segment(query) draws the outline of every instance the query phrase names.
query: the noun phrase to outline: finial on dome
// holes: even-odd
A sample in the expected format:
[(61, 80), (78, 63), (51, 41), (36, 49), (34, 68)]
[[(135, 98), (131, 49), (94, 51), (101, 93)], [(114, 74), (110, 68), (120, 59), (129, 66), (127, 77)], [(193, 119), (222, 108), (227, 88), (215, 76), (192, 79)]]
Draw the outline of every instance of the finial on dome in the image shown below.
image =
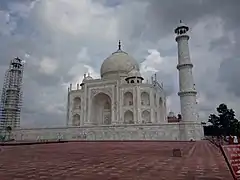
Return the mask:
[(116, 53), (123, 53), (127, 55), (129, 53), (124, 52), (122, 49), (121, 40), (119, 40), (118, 43), (118, 47), (117, 51), (113, 52), (112, 55), (114, 55)]
[(118, 50), (121, 50), (121, 41), (119, 39), (118, 46)]

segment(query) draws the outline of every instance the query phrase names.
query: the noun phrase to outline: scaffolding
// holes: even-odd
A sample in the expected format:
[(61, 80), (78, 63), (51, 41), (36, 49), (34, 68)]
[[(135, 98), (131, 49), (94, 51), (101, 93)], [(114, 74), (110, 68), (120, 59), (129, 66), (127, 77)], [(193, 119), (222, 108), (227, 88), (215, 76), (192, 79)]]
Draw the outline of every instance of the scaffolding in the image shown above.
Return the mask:
[(10, 61), (9, 69), (6, 72), (3, 86), (2, 91), (0, 106), (0, 129), (2, 130), (18, 128), (20, 125), (20, 115), (22, 103), (22, 84), (24, 65), (23, 61), (17, 57)]

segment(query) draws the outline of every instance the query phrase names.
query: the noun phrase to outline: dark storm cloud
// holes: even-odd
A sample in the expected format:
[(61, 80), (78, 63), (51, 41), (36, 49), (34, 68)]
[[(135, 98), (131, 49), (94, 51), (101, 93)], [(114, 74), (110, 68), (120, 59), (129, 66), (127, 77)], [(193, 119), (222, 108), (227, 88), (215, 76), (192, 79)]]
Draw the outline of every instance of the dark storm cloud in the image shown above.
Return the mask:
[[(55, 87), (52, 87), (52, 85), (47, 86), (47, 84), (49, 80), (45, 79), (46, 83), (45, 85), (41, 84), (41, 86), (37, 80), (30, 77), (25, 77), (24, 80), (25, 81), (23, 85), (23, 99), (22, 116), (21, 123), (23, 127), (36, 127), (51, 126), (55, 126), (64, 125), (65, 117), (64, 111), (65, 112), (66, 110), (65, 105), (66, 104), (61, 102), (66, 102), (67, 91), (63, 91), (60, 86), (55, 85)], [(52, 107), (50, 106), (55, 106), (53, 111), (52, 111), (48, 109)], [(58, 90), (59, 91), (55, 92), (57, 88)]]
[[(23, 102), (23, 107), (22, 111), (23, 115), (22, 122), (23, 126), (27, 125), (29, 120), (30, 126), (55, 125), (62, 125), (65, 120), (65, 106), (67, 91), (63, 90), (63, 83), (69, 83), (76, 74), (68, 74), (69, 70), (75, 65), (79, 63), (78, 56), (79, 51), (84, 47), (87, 47), (93, 42), (83, 38), (80, 39), (75, 36), (64, 36), (64, 35), (46, 27), (42, 19), (42, 12), (39, 14), (37, 7), (32, 7), (31, 6), (31, 1), (24, 1), (23, 4), (18, 1), (7, 1), (1, 9), (0, 18), (0, 58), (1, 74), (7, 69), (9, 62), (13, 57), (18, 56), (26, 61), (24, 72), (24, 77), (23, 89), (24, 93)], [(49, 58), (54, 60), (58, 68), (54, 72), (49, 74), (39, 71), (41, 62), (45, 58)], [(47, 106), (53, 103), (59, 103), (52, 111), (58, 111), (64, 113), (60, 116), (57, 112), (46, 111), (46, 106)], [(80, 59), (81, 63), (92, 64), (96, 64), (93, 59), (87, 59), (89, 60)], [(0, 83), (2, 86), (4, 76), (1, 76)], [(95, 51), (97, 59), (102, 58), (97, 55), (99, 51)], [(100, 42), (95, 42), (95, 44), (100, 46)], [(27, 9), (31, 7), (32, 11)], [(36, 125), (33, 124), (35, 120)], [(98, 65), (102, 62), (99, 61)], [(26, 59), (26, 53), (28, 57)]]
[[(179, 1), (171, 0), (165, 1), (155, 0), (151, 0), (148, 7), (147, 14), (147, 19), (149, 22), (149, 26), (148, 30), (150, 31), (149, 34), (154, 38), (160, 34), (165, 35), (166, 33), (173, 32), (173, 30), (180, 19), (187, 23), (191, 27), (198, 22), (199, 19), (205, 16), (218, 16), (225, 20), (225, 28), (233, 28), (239, 25), (238, 20), (240, 16), (240, 13), (238, 9), (240, 6), (240, 1), (236, 0), (227, 1), (223, 0), (194, 0), (196, 1), (188, 0), (183, 0)], [(158, 33), (160, 29), (161, 33)]]
[[(37, 127), (54, 127), (65, 126), (66, 123), (62, 117), (65, 114), (58, 114), (51, 112), (41, 111), (31, 110), (25, 109), (23, 108), (22, 120), (23, 119), (25, 119), (25, 121), (20, 124), (24, 127), (30, 127), (28, 128)], [(27, 118), (27, 122), (26, 120)]]
[(165, 94), (166, 92), (166, 96), (170, 96), (174, 94), (176, 94), (177, 90), (177, 86), (176, 88), (174, 80), (177, 78), (173, 75), (175, 74), (169, 73), (167, 73), (160, 71), (156, 73), (158, 82), (163, 83)]
[(226, 47), (231, 43), (229, 38), (225, 36), (224, 36), (220, 38), (212, 41), (210, 44), (210, 46), (209, 50), (211, 51), (215, 49), (218, 49), (224, 47), (222, 48)]
[[(232, 32), (233, 36), (231, 42), (226, 42), (221, 44), (219, 48), (224, 47), (222, 46), (232, 47), (230, 48), (229, 49), (229, 53), (230, 55), (221, 62), (219, 70), (219, 81), (224, 83), (227, 85), (227, 89), (229, 93), (233, 93), (235, 96), (240, 97), (240, 80), (239, 82), (240, 72), (239, 70), (240, 66), (240, 50), (239, 52), (240, 44), (240, 33), (239, 35), (240, 29), (240, 25), (239, 21), (240, 15), (240, 11), (235, 9), (236, 10), (233, 9), (231, 13), (229, 9), (230, 16), (226, 20), (228, 26), (226, 28), (228, 31)], [(239, 6), (237, 7), (240, 7), (240, 3)]]
[[(108, 45), (102, 44), (101, 40), (92, 39), (88, 36), (79, 38), (71, 35), (66, 36), (50, 28), (46, 27), (43, 22), (43, 14), (34, 7), (29, 11), (32, 0), (0, 0), (0, 71), (5, 70), (9, 64), (9, 60), (16, 56), (20, 56), (27, 61), (25, 70), (24, 89), (24, 95), (23, 120), (26, 125), (28, 120), (31, 125), (42, 126), (46, 124), (55, 125), (57, 124), (64, 125), (65, 115), (60, 115), (56, 113), (46, 111), (45, 106), (54, 102), (59, 105), (55, 109), (64, 114), (65, 108), (60, 103), (65, 103), (66, 93), (62, 91), (61, 83), (67, 83), (72, 80), (74, 76), (68, 73), (71, 68), (79, 62), (78, 58), (78, 54), (83, 47), (87, 47), (91, 56), (88, 60), (83, 57), (80, 61), (93, 67), (97, 73), (102, 62), (111, 52), (117, 50), (113, 47)], [(135, 14), (130, 14), (123, 18), (122, 24), (119, 28), (120, 34), (130, 42), (125, 49), (129, 52), (133, 51), (137, 52), (136, 58), (140, 62), (145, 58), (147, 49), (160, 49), (161, 55), (163, 57), (176, 52), (176, 50), (168, 49), (161, 50), (156, 43), (159, 39), (166, 37), (166, 35), (173, 34), (173, 30), (181, 18), (191, 27), (199, 21), (202, 17), (209, 16), (217, 16), (223, 19), (226, 32), (232, 32), (234, 35), (235, 45), (230, 49), (232, 57), (222, 63), (219, 70), (219, 81), (226, 83), (228, 87), (228, 91), (240, 97), (239, 86), (237, 79), (240, 75), (235, 69), (239, 69), (240, 65), (238, 59), (240, 43), (239, 24), (240, 12), (238, 9), (240, 6), (240, 0), (183, 0), (179, 1), (175, 0), (141, 0), (145, 3), (148, 3), (146, 15), (142, 13), (141, 9)], [(170, 73), (157, 72), (160, 82), (164, 83), (165, 90), (169, 96), (177, 93), (178, 88), (175, 87), (177, 78)], [(208, 74), (203, 74), (197, 85), (199, 90), (204, 92), (207, 97), (214, 99), (220, 98), (215, 92), (210, 83), (206, 82)], [(46, 57), (53, 59), (57, 62), (58, 67), (53, 74), (45, 74), (39, 71), (39, 63)], [(229, 37), (222, 37), (212, 42), (209, 51), (216, 51), (231, 43)], [(128, 3), (132, 3), (132, 1), (107, 0), (95, 1), (95, 2), (102, 3), (107, 7), (122, 6), (128, 7)], [(141, 41), (143, 41), (144, 51), (138, 51), (136, 46)], [(203, 111), (209, 111), (210, 105), (201, 105), (200, 109)], [(0, 76), (0, 87), (4, 79)], [(130, 36), (123, 36), (132, 30)], [(25, 58), (25, 54), (29, 54), (30, 58)], [(43, 97), (43, 93), (49, 94)], [(9, 18), (5, 19), (9, 14)], [(204, 63), (209, 60), (205, 60)]]
[(104, 4), (104, 5), (112, 7), (115, 7), (121, 4), (122, 3), (121, 0), (106, 0)]
[[(15, 3), (19, 3), (19, 0), (1, 0), (0, 3), (0, 10), (11, 10), (11, 4)], [(21, 0), (21, 3), (24, 4), (28, 4), (34, 1), (35, 0)]]
[[(54, 118), (54, 113), (48, 112), (46, 110), (47, 101), (52, 102), (56, 102), (56, 98), (48, 98), (42, 96), (42, 93), (46, 93), (50, 86), (58, 89), (62, 93), (62, 97), (65, 97), (65, 93), (61, 91), (61, 83), (68, 82), (72, 79), (72, 75), (66, 75), (71, 66), (70, 62), (65, 61), (66, 57), (76, 59), (75, 53), (71, 53), (63, 54), (54, 48), (61, 46), (57, 46), (53, 43), (51, 34), (45, 29), (43, 32), (42, 23), (37, 23), (38, 17), (34, 10), (30, 11), (26, 11), (30, 6), (32, 1), (22, 1), (22, 4), (17, 1), (12, 1), (0, 2), (1, 7), (0, 20), (0, 58), (1, 74), (6, 70), (11, 59), (17, 56), (27, 61), (24, 70), (24, 80), (23, 89), (24, 93), (23, 98), (23, 110), (22, 108), (23, 116), (22, 123), (27, 125), (29, 120), (32, 126), (34, 126), (34, 122), (39, 125), (48, 124), (50, 119), (55, 125), (59, 124), (65, 120), (65, 117), (60, 118), (56, 113)], [(54, 57), (59, 62), (63, 64), (54, 74), (50, 75), (39, 72), (39, 67), (40, 61), (45, 57)], [(61, 45), (66, 47), (58, 48), (67, 50), (70, 47), (63, 43)], [(2, 87), (4, 76), (1, 76), (0, 83)], [(30, 57), (26, 59), (26, 54), (30, 55)], [(58, 110), (64, 112), (64, 108)], [(2, 32), (1, 28), (6, 28)], [(42, 102), (44, 98), (45, 103)], [(30, 13), (27, 16), (26, 13)], [(48, 116), (49, 114), (49, 118), (45, 118)], [(23, 12), (25, 13), (23, 17)]]
[(49, 75), (41, 73), (33, 73), (31, 77), (33, 79), (39, 84), (42, 86), (55, 86), (60, 84), (61, 82), (61, 77), (59, 77), (56, 75)]
[(219, 73), (219, 81), (223, 82), (227, 84), (227, 87), (228, 93), (232, 93), (237, 96), (240, 97), (240, 79), (239, 81), (240, 74), (240, 70), (239, 72), (240, 66), (240, 58), (239, 56), (237, 57), (232, 57), (231, 59), (227, 59), (222, 62), (220, 66)]
[[(192, 27), (196, 23), (203, 17), (210, 16), (208, 17), (215, 16), (220, 17), (223, 21), (225, 32), (224, 36), (211, 42), (209, 51), (217, 50), (221, 51), (221, 47), (226, 49), (231, 53), (230, 57), (222, 62), (219, 71), (219, 81), (227, 84), (227, 92), (234, 93), (235, 95), (240, 97), (240, 86), (238, 78), (240, 77), (240, 55), (239, 51), (240, 45), (240, 33), (239, 35), (240, 27), (239, 19), (240, 17), (240, 13), (239, 9), (240, 5), (240, 1), (238, 0), (224, 1), (226, 0), (201, 0), (197, 1), (187, 0), (183, 0), (179, 1), (171, 0), (165, 1), (153, 0), (149, 2), (147, 17), (149, 24), (149, 33), (146, 34), (146, 38), (154, 40), (156, 36), (160, 34), (164, 35), (172, 31), (179, 19), (181, 19)], [(212, 89), (211, 84), (207, 83), (204, 74), (201, 80), (198, 85), (199, 89), (204, 91), (206, 96), (211, 99), (215, 99), (220, 98)], [(226, 34), (230, 32), (234, 34), (233, 39), (235, 41), (235, 45), (231, 44), (230, 40)], [(161, 33), (158, 33), (160, 29)], [(209, 76), (206, 73), (205, 76)]]
[(199, 110), (203, 112), (210, 113), (211, 112), (213, 108), (212, 105), (208, 106), (207, 107), (204, 103), (204, 105), (200, 104), (198, 106)]

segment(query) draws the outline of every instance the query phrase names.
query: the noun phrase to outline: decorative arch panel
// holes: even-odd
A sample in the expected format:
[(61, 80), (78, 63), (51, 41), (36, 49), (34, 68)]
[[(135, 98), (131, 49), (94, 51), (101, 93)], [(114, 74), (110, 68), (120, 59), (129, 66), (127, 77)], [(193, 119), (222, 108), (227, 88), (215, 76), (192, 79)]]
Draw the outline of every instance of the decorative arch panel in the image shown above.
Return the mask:
[(142, 112), (142, 116), (141, 114), (142, 118), (142, 123), (151, 123), (151, 115), (149, 110), (145, 110), (143, 111)]
[(92, 113), (90, 114), (91, 120), (92, 123), (96, 125), (107, 124), (107, 125), (111, 124), (112, 120), (112, 115), (111, 117), (112, 111), (112, 102), (110, 97), (108, 94), (101, 92), (97, 93), (99, 94), (95, 94), (95, 95), (92, 99), (91, 105), (91, 109)]
[(72, 125), (75, 126), (80, 126), (80, 115), (78, 114), (74, 114), (76, 115), (73, 115), (72, 121)]
[(145, 92), (142, 92), (141, 95), (141, 104), (144, 106), (149, 106), (150, 104), (150, 97), (149, 93)]
[(124, 96), (124, 102), (123, 100), (124, 106), (132, 106), (133, 104), (133, 96), (132, 92), (128, 92), (130, 91), (126, 92), (125, 92), (123, 96)]
[(124, 124), (134, 124), (134, 116), (132, 111), (128, 110), (126, 112), (125, 110), (124, 117)]
[(73, 109), (81, 109), (81, 98), (79, 97), (75, 97), (73, 100)]
[(90, 96), (92, 100), (96, 95), (98, 95), (100, 93), (102, 93), (108, 95), (112, 101), (112, 88), (110, 87), (108, 88), (101, 88), (91, 89), (91, 92)]

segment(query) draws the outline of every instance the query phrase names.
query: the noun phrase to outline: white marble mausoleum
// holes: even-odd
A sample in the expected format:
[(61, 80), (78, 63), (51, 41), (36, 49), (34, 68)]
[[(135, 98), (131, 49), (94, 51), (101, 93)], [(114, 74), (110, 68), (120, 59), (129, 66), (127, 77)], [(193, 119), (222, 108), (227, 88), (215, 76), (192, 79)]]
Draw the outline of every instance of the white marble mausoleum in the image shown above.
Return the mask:
[(67, 126), (77, 126), (92, 125), (96, 126), (126, 124), (124, 125), (135, 124), (162, 123), (166, 122), (166, 99), (162, 85), (155, 80), (152, 79), (152, 83), (143, 83), (143, 78), (140, 73), (138, 63), (129, 55), (125, 52), (121, 50), (121, 46), (119, 43), (119, 49), (108, 57), (103, 63), (101, 67), (101, 79), (93, 79), (89, 74), (88, 76), (84, 75), (83, 82), (74, 89), (70, 86), (68, 94), (69, 95), (68, 102), (68, 107)]
[(98, 79), (92, 78), (90, 74), (84, 75), (83, 81), (74, 88), (70, 85), (68, 89), (67, 116), (66, 127), (53, 128), (17, 129), (13, 130), (12, 134), (16, 140), (52, 140), (56, 139), (73, 140), (79, 139), (90, 140), (192, 140), (200, 140), (203, 136), (203, 129), (202, 124), (198, 120), (196, 105), (196, 92), (193, 80), (192, 71), (193, 65), (190, 58), (188, 43), (189, 38), (187, 26), (181, 22), (175, 30), (178, 47), (178, 63), (177, 68), (179, 71), (179, 85), (180, 89), (178, 94), (181, 102), (181, 111), (182, 119), (180, 122), (172, 123), (167, 123), (166, 101), (166, 97), (162, 83), (157, 82), (156, 78), (152, 78), (150, 82), (145, 82), (140, 72), (139, 65), (135, 59), (126, 52), (122, 50), (120, 42), (117, 51), (113, 53), (103, 61), (100, 72), (102, 78)]

